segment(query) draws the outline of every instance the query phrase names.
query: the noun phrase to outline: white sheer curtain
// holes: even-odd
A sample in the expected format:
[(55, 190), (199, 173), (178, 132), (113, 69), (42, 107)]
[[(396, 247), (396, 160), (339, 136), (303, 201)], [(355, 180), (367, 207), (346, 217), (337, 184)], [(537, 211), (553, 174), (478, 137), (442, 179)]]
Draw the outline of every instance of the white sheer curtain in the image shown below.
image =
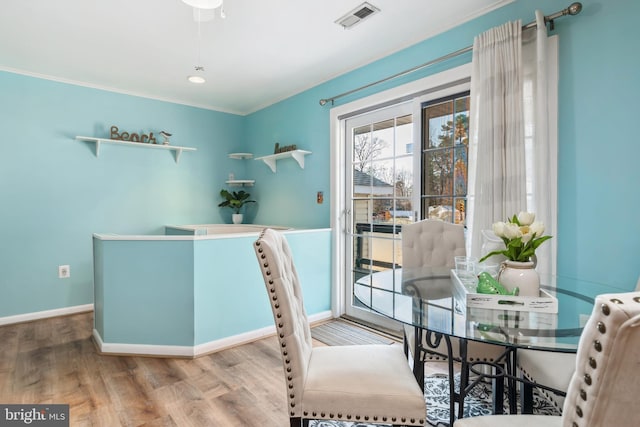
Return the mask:
[(526, 185), (522, 90), (522, 24), (518, 21), (506, 23), (477, 36), (474, 40), (471, 83), (471, 138), (469, 150), (469, 171), (468, 198), (469, 202), (467, 224), (471, 230), (467, 242), (470, 246), (467, 252), (474, 256), (480, 256), (481, 232), (497, 220), (503, 221), (526, 207)]
[(536, 11), (536, 29), (525, 31), (523, 35), (523, 68), (525, 128), (525, 140), (528, 159), (527, 163), (528, 189), (527, 211), (536, 212), (536, 219), (545, 224), (545, 233), (555, 237), (541, 245), (536, 252), (538, 261), (537, 270), (544, 274), (555, 274), (557, 257), (557, 104), (557, 70), (558, 66), (557, 51), (557, 37), (548, 37), (543, 12)]
[[(519, 211), (525, 210), (536, 213), (536, 219), (545, 223), (545, 233), (555, 237), (557, 222), (557, 37), (548, 38), (543, 13), (536, 11), (536, 28), (522, 33), (520, 22), (511, 22), (483, 33), (474, 40), (471, 92), (471, 137), (469, 153), (469, 192), (467, 252), (475, 256), (481, 256), (482, 230), (490, 229), (493, 222), (506, 219)], [(538, 271), (544, 273), (556, 273), (556, 242), (553, 238), (537, 249)]]

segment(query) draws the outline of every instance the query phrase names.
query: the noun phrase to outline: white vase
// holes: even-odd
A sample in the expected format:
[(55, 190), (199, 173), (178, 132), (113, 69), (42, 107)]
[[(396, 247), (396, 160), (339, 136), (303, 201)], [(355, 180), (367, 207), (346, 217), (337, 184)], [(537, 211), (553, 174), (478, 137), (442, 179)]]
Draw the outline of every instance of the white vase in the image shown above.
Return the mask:
[(232, 213), (232, 220), (233, 224), (241, 224), (243, 221), (243, 214), (238, 214), (234, 213), (233, 215)]
[(523, 262), (505, 260), (502, 264), (498, 276), (498, 280), (507, 290), (512, 291), (515, 287), (519, 287), (519, 296), (525, 296), (538, 297), (540, 282), (539, 275), (535, 269), (535, 265), (533, 261)]

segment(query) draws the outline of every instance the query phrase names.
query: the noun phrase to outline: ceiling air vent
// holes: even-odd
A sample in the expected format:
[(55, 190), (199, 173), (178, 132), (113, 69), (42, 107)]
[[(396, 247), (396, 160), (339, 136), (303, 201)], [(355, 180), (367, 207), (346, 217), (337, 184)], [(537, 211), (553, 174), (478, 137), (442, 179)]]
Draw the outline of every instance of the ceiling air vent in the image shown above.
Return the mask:
[(369, 3), (365, 2), (359, 6), (349, 12), (334, 22), (341, 26), (345, 29), (348, 29), (367, 18), (368, 18), (377, 13), (380, 12), (380, 9), (374, 6)]

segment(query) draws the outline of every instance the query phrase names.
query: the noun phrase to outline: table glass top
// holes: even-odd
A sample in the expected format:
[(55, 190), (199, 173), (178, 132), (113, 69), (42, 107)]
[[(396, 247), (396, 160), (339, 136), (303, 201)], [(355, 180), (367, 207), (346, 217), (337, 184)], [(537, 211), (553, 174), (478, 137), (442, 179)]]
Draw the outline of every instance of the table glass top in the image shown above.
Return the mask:
[[(358, 301), (371, 310), (401, 322), (435, 332), (472, 340), (514, 345), (519, 347), (568, 352), (576, 351), (581, 332), (592, 310), (595, 296), (600, 294), (626, 292), (624, 290), (597, 283), (557, 276), (551, 277), (541, 277), (541, 287), (558, 299), (558, 313), (548, 313), (532, 311), (499, 310), (466, 306), (466, 298), (460, 296), (455, 287), (461, 284), (449, 268), (433, 268), (409, 269), (405, 268), (374, 273), (361, 278), (354, 284), (354, 294)], [(475, 285), (467, 284), (471, 292), (475, 292)]]

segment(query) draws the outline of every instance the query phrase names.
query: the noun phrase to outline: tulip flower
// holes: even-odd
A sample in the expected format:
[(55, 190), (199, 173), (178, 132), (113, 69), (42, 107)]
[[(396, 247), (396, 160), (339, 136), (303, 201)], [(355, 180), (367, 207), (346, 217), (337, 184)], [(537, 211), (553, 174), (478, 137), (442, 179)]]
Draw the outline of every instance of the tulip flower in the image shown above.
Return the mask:
[(480, 260), (480, 263), (491, 256), (500, 254), (506, 256), (508, 260), (523, 262), (530, 261), (530, 258), (535, 254), (535, 250), (545, 241), (551, 238), (551, 236), (541, 236), (544, 232), (544, 227), (543, 223), (535, 221), (535, 213), (521, 212), (504, 222), (500, 221), (493, 224), (492, 227), (494, 233), (504, 241), (506, 249), (502, 250), (497, 250), (489, 253)]

